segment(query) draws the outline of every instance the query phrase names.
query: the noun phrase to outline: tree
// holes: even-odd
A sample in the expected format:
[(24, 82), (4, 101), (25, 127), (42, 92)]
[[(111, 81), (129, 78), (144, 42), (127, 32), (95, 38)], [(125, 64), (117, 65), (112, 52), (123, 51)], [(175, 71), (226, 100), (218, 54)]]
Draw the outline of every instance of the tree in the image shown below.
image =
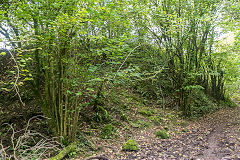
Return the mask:
[[(31, 74), (33, 79), (31, 82), (32, 89), (45, 116), (49, 117), (49, 124), (54, 134), (64, 137), (64, 140), (70, 142), (74, 140), (78, 121), (79, 114), (83, 100), (89, 90), (95, 93), (94, 89), (88, 89), (88, 86), (103, 80), (97, 76), (103, 76), (99, 66), (108, 66), (115, 63), (124, 57), (125, 47), (121, 45), (126, 37), (121, 34), (127, 32), (129, 23), (124, 10), (124, 2), (117, 2), (118, 7), (112, 2), (85, 1), (81, 2), (69, 0), (51, 1), (36, 0), (32, 1), (12, 1), (6, 1), (4, 5), (1, 5), (1, 12), (5, 13), (2, 17), (1, 32), (18, 52), (17, 57), (23, 57), (22, 60), (26, 65), (22, 67), (27, 69)], [(18, 46), (11, 39), (19, 40)], [(6, 29), (9, 28), (10, 32)]]

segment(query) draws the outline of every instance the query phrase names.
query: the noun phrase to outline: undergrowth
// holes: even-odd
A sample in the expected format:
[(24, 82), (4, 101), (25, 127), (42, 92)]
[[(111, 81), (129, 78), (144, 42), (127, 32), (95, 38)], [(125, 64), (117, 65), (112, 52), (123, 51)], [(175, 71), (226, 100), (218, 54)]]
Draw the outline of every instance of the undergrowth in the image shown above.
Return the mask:
[[(87, 154), (85, 153), (91, 153), (90, 155), (97, 153), (103, 149), (96, 144), (100, 144), (104, 141), (108, 142), (112, 140), (116, 141), (120, 141), (131, 138), (122, 147), (123, 150), (128, 151), (134, 151), (138, 150), (138, 145), (134, 140), (134, 132), (141, 130), (147, 130), (150, 128), (155, 128), (154, 132), (155, 136), (161, 139), (169, 139), (172, 133), (181, 134), (182, 132), (186, 132), (185, 129), (177, 130), (176, 126), (186, 127), (188, 124), (181, 115), (180, 110), (176, 109), (175, 105), (171, 105), (173, 100), (168, 97), (166, 97), (159, 99), (149, 99), (135, 91), (134, 89), (124, 88), (106, 88), (102, 90), (101, 96), (97, 99), (91, 99), (84, 105), (80, 114), (79, 127), (82, 129), (78, 131), (77, 139), (78, 143), (76, 151), (73, 153), (69, 153), (68, 157), (74, 158), (74, 157)], [(189, 118), (197, 118), (207, 113), (214, 111), (220, 107), (227, 106), (233, 107), (237, 105), (229, 99), (218, 102), (213, 99), (200, 90), (200, 91), (193, 92), (190, 98), (191, 100), (189, 105), (191, 113)], [(166, 106), (163, 106), (162, 99), (164, 99)]]

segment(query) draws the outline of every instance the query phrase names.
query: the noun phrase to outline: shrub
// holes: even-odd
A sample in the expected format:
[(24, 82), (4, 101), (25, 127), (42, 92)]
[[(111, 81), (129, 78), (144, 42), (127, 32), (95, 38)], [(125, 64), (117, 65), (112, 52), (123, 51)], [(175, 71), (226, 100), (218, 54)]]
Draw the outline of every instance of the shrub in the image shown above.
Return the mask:
[(139, 148), (137, 143), (132, 139), (128, 140), (122, 147), (122, 150), (125, 151), (137, 151)]
[(111, 124), (107, 124), (102, 130), (100, 136), (100, 138), (105, 138), (103, 139), (111, 138), (111, 137), (116, 130), (114, 126)]
[(103, 106), (97, 105), (96, 108), (96, 112), (93, 117), (93, 119), (95, 122), (102, 123), (109, 123), (111, 120), (111, 118), (108, 112)]
[(144, 110), (139, 110), (139, 113), (145, 116), (149, 116), (148, 117), (153, 115), (153, 111), (151, 110), (146, 110), (142, 109)]
[(168, 132), (167, 134), (166, 130), (161, 130), (163, 131), (157, 131), (155, 132), (155, 136), (162, 139), (168, 139), (169, 137)]
[(207, 113), (215, 111), (217, 108), (217, 106), (215, 102), (207, 95), (202, 91), (200, 90), (196, 91), (193, 91), (190, 101), (191, 101), (189, 105), (190, 109), (188, 116), (192, 118), (200, 117), (201, 116)]
[(152, 116), (148, 118), (150, 119), (148, 120), (150, 120), (156, 125), (160, 125), (162, 121), (162, 118), (159, 116)]
[(136, 121), (130, 124), (133, 126), (131, 127), (143, 129), (144, 128), (148, 128), (152, 125), (150, 123), (142, 120), (138, 120)]
[(233, 108), (239, 106), (237, 104), (233, 102), (230, 98), (225, 98), (224, 102), (223, 100), (220, 101), (220, 105), (224, 107), (232, 107)]

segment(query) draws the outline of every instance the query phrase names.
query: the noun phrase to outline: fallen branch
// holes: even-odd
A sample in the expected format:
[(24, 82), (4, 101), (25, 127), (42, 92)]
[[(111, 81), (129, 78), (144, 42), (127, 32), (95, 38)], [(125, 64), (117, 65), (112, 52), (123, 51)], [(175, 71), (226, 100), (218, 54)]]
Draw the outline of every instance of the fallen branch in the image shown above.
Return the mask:
[[(37, 132), (30, 129), (30, 122), (34, 119), (38, 119), (39, 117), (44, 118), (46, 118), (42, 116), (35, 116), (30, 119), (29, 119), (26, 127), (20, 130), (16, 131), (13, 124), (4, 124), (9, 126), (9, 127), (12, 132), (10, 140), (11, 141), (9, 146), (4, 146), (3, 142), (1, 140), (0, 145), (0, 158), (7, 159), (34, 159), (37, 157), (42, 159), (47, 158), (48, 158), (50, 153), (54, 152), (54, 153), (59, 151), (62, 146), (56, 139), (60, 138), (59, 137), (49, 138), (46, 137), (40, 133)], [(9, 150), (11, 149), (12, 151)]]
[(63, 150), (59, 152), (61, 153), (59, 153), (55, 156), (49, 159), (52, 160), (61, 160), (62, 159), (67, 155), (76, 149), (76, 145), (77, 144), (73, 143), (71, 144), (63, 149)]

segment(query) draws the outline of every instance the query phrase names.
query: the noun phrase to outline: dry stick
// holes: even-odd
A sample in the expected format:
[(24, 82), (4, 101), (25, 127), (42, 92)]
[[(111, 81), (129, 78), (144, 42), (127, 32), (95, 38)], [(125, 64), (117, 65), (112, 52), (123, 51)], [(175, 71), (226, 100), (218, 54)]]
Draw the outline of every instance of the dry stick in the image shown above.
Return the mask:
[[(11, 136), (11, 141), (13, 149), (13, 155), (9, 155), (9, 157), (6, 153), (6, 150), (9, 149), (10, 146), (5, 148), (4, 147), (2, 143), (0, 143), (0, 156), (2, 156), (4, 158), (11, 158), (18, 159), (21, 157), (18, 157), (18, 153), (22, 153), (23, 154), (28, 153), (28, 151), (32, 151), (34, 152), (30, 155), (28, 155), (28, 159), (31, 159), (31, 157), (36, 157), (36, 156), (40, 158), (40, 157), (44, 156), (47, 157), (43, 154), (49, 149), (54, 150), (61, 150), (57, 147), (60, 146), (62, 147), (62, 145), (58, 142), (54, 140), (59, 138), (58, 137), (54, 137), (49, 139), (37, 132), (31, 132), (31, 130), (29, 130), (30, 125), (30, 121), (39, 117), (40, 118), (41, 117), (46, 118), (46, 117), (39, 115), (37, 116), (35, 116), (28, 120), (27, 126), (24, 128), (18, 131), (15, 131), (13, 126), (12, 124), (8, 124), (13, 132)], [(29, 138), (33, 140), (34, 141), (33, 137), (36, 136), (43, 138), (36, 144), (32, 147), (27, 145)], [(23, 135), (19, 136), (20, 137), (15, 137), (16, 133), (20, 133), (21, 132), (24, 131)], [(28, 148), (26, 149), (21, 149), (21, 146), (25, 146)], [(38, 152), (43, 149), (44, 151), (42, 152)], [(15, 141), (16, 139), (16, 143)]]
[(12, 132), (11, 138), (11, 142), (13, 146), (13, 158), (16, 160), (18, 159), (16, 153), (17, 146), (18, 144), (15, 145), (14, 141), (15, 135), (15, 131), (12, 125), (12, 123), (10, 126), (12, 130), (13, 134)]
[(7, 155), (6, 150), (10, 147), (6, 147), (4, 148), (2, 140), (1, 139), (0, 148), (1, 146), (0, 152), (0, 156), (3, 157), (7, 157)]
[(27, 137), (27, 135), (28, 137), (30, 133), (26, 133), (28, 132), (28, 128), (30, 127), (30, 122), (31, 120), (36, 118), (39, 117), (44, 117), (40, 115), (41, 116), (35, 116), (28, 120), (27, 127), (24, 129), (22, 130), (25, 130), (23, 135), (18, 138), (16, 144), (14, 142), (15, 137), (15, 133), (16, 133), (12, 125), (12, 123), (10, 126), (13, 132), (12, 136), (11, 137), (11, 141), (13, 146), (14, 158), (17, 159), (17, 155), (16, 152), (17, 150), (22, 144), (23, 139)]

